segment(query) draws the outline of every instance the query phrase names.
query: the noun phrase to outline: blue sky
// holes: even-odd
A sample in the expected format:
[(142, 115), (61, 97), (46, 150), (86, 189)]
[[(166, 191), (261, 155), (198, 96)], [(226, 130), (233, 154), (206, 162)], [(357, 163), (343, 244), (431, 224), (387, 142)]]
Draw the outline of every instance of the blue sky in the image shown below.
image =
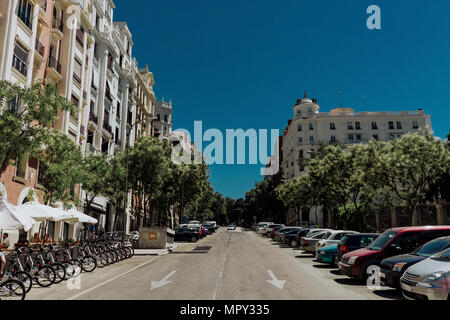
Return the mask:
[[(359, 111), (394, 111), (423, 109), (430, 114), (436, 136), (444, 137), (450, 129), (450, 27), (449, 19), (450, 1), (376, 0), (320, 0), (314, 1), (292, 0), (271, 1), (263, 0), (195, 0), (144, 0), (122, 1), (116, 0), (115, 21), (127, 21), (135, 42), (134, 53), (141, 68), (148, 64), (155, 77), (157, 98), (172, 99), (174, 108), (173, 127), (193, 130), (193, 121), (203, 120), (203, 129), (218, 128), (224, 132), (228, 128), (283, 129), (292, 115), (292, 107), (305, 89), (309, 96), (317, 98), (323, 112), (340, 105), (339, 89), (343, 89), (343, 105)], [(227, 196), (240, 198), (260, 179), (260, 165), (212, 165), (211, 180), (216, 190)], [(368, 30), (366, 26), (366, 7), (376, 3), (381, 9), (381, 30)]]

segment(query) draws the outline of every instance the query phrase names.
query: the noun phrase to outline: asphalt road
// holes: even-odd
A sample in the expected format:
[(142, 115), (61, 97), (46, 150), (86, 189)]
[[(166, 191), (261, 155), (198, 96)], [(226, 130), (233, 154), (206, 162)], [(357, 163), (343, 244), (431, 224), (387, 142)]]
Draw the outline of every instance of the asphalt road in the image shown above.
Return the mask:
[[(222, 228), (214, 234), (203, 239), (195, 244), (189, 244), (177, 250), (178, 252), (163, 256), (136, 256), (131, 259), (117, 263), (89, 274), (83, 273), (79, 281), (66, 282), (46, 288), (33, 287), (26, 299), (73, 299), (92, 300), (101, 299), (176, 300), (180, 299), (197, 300), (216, 300), (303, 299), (308, 300), (325, 299), (363, 300), (386, 299), (400, 299), (399, 295), (393, 290), (372, 291), (362, 284), (339, 274), (338, 270), (314, 261), (311, 255), (302, 254), (300, 250), (281, 248), (270, 239), (261, 237), (250, 231), (228, 231)], [(207, 247), (202, 250), (195, 250), (196, 246)], [(273, 280), (270, 284), (267, 280)]]

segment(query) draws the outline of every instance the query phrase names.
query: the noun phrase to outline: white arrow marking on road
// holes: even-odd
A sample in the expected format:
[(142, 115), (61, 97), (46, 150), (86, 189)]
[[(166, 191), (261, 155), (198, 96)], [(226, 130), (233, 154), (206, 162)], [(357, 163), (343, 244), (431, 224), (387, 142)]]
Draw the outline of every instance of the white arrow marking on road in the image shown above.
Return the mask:
[(163, 286), (167, 284), (173, 282), (171, 281), (166, 281), (177, 271), (173, 271), (170, 273), (160, 281), (151, 281), (151, 290), (153, 290)]
[(286, 282), (286, 280), (278, 280), (271, 270), (269, 270), (267, 271), (272, 279), (273, 280), (265, 280), (268, 282), (278, 288), (282, 290)]

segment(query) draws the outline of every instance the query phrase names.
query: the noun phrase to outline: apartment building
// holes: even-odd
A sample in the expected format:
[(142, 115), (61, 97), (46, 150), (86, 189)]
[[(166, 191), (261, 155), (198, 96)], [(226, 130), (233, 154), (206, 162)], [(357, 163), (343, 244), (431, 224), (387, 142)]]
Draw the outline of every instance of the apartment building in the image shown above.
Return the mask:
[[(153, 73), (148, 68), (138, 69), (137, 61), (132, 55), (133, 46), (132, 35), (126, 23), (113, 21), (115, 5), (112, 0), (1, 0), (0, 8), (0, 79), (30, 87), (36, 81), (44, 79), (56, 85), (62, 95), (79, 107), (77, 113), (61, 112), (54, 124), (54, 128), (68, 135), (81, 149), (84, 155), (102, 152), (111, 156), (132, 146), (138, 136), (154, 136), (153, 122), (157, 119), (155, 115), (157, 102), (153, 89), (154, 83)], [(0, 179), (0, 194), (16, 205), (26, 202), (31, 192), (35, 200), (42, 201), (39, 195), (39, 164), (37, 160), (24, 155), (23, 159), (18, 159), (18, 167), (11, 166)], [(105, 197), (98, 197), (94, 201), (91, 213), (107, 231), (112, 230), (115, 213)], [(161, 121), (159, 127), (163, 137), (170, 137), (172, 104), (162, 101), (159, 105)], [(50, 224), (49, 232), (55, 240), (73, 235), (81, 226)], [(84, 202), (86, 196), (78, 185), (75, 191), (77, 196)], [(129, 228), (129, 215), (126, 225), (116, 227), (123, 230)]]
[[(283, 130), (281, 152), (282, 154), (281, 169), (284, 180), (307, 174), (297, 161), (303, 157), (308, 157), (317, 147), (319, 142), (328, 143), (356, 144), (361, 143), (366, 143), (372, 140), (387, 141), (399, 138), (404, 134), (425, 129), (432, 131), (430, 115), (424, 113), (421, 108), (415, 111), (385, 112), (381, 111), (369, 112), (356, 112), (350, 108), (339, 108), (333, 109), (329, 112), (320, 112), (317, 100), (308, 98), (305, 92), (304, 99), (298, 99), (293, 108), (293, 118), (288, 121), (288, 126)], [(323, 215), (320, 208), (312, 208), (309, 212), (303, 214), (302, 221), (308, 221), (312, 224), (323, 225)], [(290, 210), (287, 215), (287, 223), (293, 223), (298, 217)]]
[(162, 140), (166, 140), (170, 142), (171, 135), (172, 131), (172, 112), (173, 114), (172, 105), (172, 101), (166, 102), (165, 103), (164, 98), (160, 101), (156, 101), (155, 110), (156, 119), (154, 122), (154, 129), (153, 136), (158, 137)]

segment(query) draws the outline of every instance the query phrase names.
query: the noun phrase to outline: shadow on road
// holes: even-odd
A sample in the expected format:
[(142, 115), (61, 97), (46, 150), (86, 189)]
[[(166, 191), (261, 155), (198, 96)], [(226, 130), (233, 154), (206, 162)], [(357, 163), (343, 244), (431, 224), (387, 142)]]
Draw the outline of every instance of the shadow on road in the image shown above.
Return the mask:
[[(313, 267), (321, 269), (334, 269), (337, 267), (327, 264), (315, 264), (317, 265), (313, 265)], [(313, 262), (317, 262), (319, 261), (313, 260)]]
[(342, 272), (339, 270), (330, 270), (330, 273), (334, 275), (342, 275)]
[(371, 291), (375, 294), (381, 297), (389, 299), (398, 300), (405, 300), (400, 291), (395, 289), (386, 289), (382, 290), (377, 290)]
[(297, 258), (310, 258), (310, 259), (314, 256), (307, 254), (306, 255), (302, 255), (294, 256)]
[(340, 284), (354, 286), (359, 286), (364, 285), (364, 282), (360, 280), (356, 279), (348, 278), (341, 278), (339, 279), (334, 279), (334, 281)]

